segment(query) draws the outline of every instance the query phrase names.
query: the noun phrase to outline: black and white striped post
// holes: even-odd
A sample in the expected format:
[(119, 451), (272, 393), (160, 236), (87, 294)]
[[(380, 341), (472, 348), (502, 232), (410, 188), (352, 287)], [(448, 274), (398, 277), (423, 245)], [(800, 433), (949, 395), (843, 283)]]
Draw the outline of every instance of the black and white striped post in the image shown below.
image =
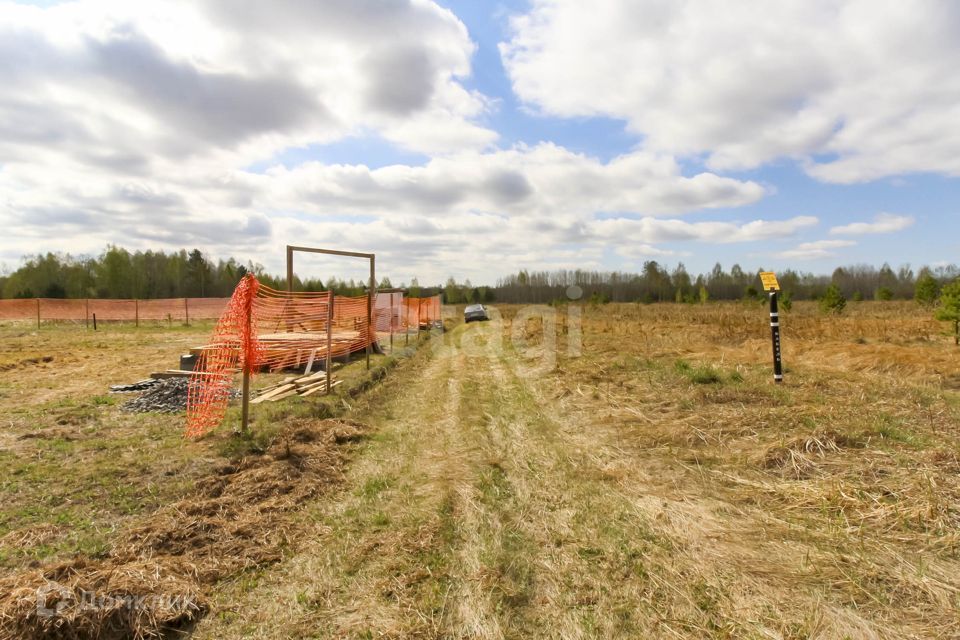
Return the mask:
[(778, 296), (779, 286), (775, 274), (771, 272), (762, 272), (760, 275), (764, 289), (768, 292), (770, 305), (770, 322), (772, 342), (774, 375), (774, 382), (781, 385), (783, 378), (781, 352), (780, 327), (778, 305)]

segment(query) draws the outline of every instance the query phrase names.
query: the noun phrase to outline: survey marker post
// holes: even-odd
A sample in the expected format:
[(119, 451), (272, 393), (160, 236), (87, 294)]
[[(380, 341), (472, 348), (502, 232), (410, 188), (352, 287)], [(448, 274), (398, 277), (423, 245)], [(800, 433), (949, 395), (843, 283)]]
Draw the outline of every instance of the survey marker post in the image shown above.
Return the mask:
[(775, 383), (779, 384), (783, 382), (779, 315), (778, 306), (778, 292), (780, 289), (775, 273), (771, 272), (763, 272), (759, 273), (764, 290), (769, 294), (770, 312), (770, 322), (773, 354), (774, 376)]

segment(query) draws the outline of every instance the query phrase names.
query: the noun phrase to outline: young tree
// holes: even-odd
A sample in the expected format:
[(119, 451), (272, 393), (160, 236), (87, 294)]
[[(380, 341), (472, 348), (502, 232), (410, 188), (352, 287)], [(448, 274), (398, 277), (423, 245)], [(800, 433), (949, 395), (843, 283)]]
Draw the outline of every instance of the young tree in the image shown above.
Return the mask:
[(822, 312), (827, 313), (832, 313), (838, 315), (842, 313), (846, 304), (846, 300), (836, 283), (831, 283), (820, 300), (819, 306)]
[(447, 304), (456, 304), (460, 301), (459, 288), (452, 276), (450, 276), (445, 285), (443, 293), (443, 301)]
[(935, 318), (942, 321), (949, 321), (954, 323), (954, 330), (955, 344), (960, 346), (960, 277), (951, 283), (945, 286), (941, 292), (938, 309), (936, 309)]
[(705, 285), (701, 284), (699, 288), (699, 302), (702, 304), (706, 304), (709, 299), (709, 294), (708, 290)]
[(937, 281), (929, 271), (923, 270), (915, 283), (914, 297), (917, 302), (926, 306), (931, 306), (935, 304), (939, 295), (939, 285)]

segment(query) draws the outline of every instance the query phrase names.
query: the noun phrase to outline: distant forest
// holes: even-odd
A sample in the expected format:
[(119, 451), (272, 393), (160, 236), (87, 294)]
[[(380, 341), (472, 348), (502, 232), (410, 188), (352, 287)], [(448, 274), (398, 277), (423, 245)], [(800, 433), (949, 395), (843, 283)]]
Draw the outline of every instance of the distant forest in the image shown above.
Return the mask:
[[(498, 280), (494, 293), (497, 300), (504, 302), (523, 302), (548, 303), (567, 299), (567, 289), (573, 285), (579, 287), (584, 297), (593, 301), (656, 302), (662, 301), (693, 302), (755, 298), (761, 295), (758, 273), (763, 270), (745, 271), (736, 263), (727, 272), (718, 262), (709, 273), (693, 275), (681, 263), (671, 270), (655, 261), (647, 261), (641, 273), (579, 271), (522, 272)], [(830, 276), (787, 270), (776, 273), (784, 298), (795, 300), (820, 299), (831, 285), (836, 285), (844, 297), (853, 300), (886, 300), (915, 298), (919, 283), (923, 296), (960, 276), (960, 269), (955, 265), (934, 268), (922, 267), (915, 272), (908, 264), (895, 270), (885, 263), (879, 268), (868, 265), (856, 265), (836, 268)]]
[[(268, 274), (260, 264), (243, 264), (234, 259), (213, 261), (198, 250), (166, 253), (161, 251), (132, 252), (111, 245), (98, 257), (78, 257), (51, 253), (29, 257), (12, 273), (0, 275), (0, 295), (4, 298), (125, 298), (228, 297), (244, 274), (252, 272), (266, 285), (279, 289), (285, 288), (285, 277)], [(640, 273), (604, 272), (578, 270), (524, 271), (499, 279), (495, 286), (474, 286), (468, 281), (460, 283), (451, 278), (443, 285), (421, 286), (415, 278), (409, 286), (410, 295), (442, 294), (446, 303), (490, 302), (525, 303), (555, 303), (568, 300), (568, 291), (580, 295), (580, 299), (596, 302), (699, 302), (759, 297), (758, 271), (746, 271), (736, 264), (727, 271), (719, 264), (706, 274), (690, 274), (682, 263), (671, 270), (655, 261), (647, 261)], [(832, 284), (848, 299), (913, 299), (919, 290), (937, 289), (960, 276), (960, 269), (954, 265), (913, 270), (908, 264), (894, 269), (885, 264), (880, 267), (859, 265), (837, 268), (830, 276), (787, 270), (777, 274), (785, 297), (795, 300), (820, 298)], [(324, 282), (319, 279), (296, 280), (295, 289), (303, 291), (333, 290), (340, 295), (362, 295), (366, 289), (363, 282), (330, 278)], [(378, 283), (381, 288), (392, 287), (388, 277)]]
[[(161, 251), (132, 252), (111, 245), (99, 257), (79, 257), (51, 253), (28, 257), (17, 270), (7, 275), (0, 275), (0, 298), (86, 298), (141, 299), (195, 297), (229, 297), (240, 279), (248, 272), (255, 274), (261, 282), (273, 288), (286, 289), (286, 277), (267, 274), (262, 265), (251, 263), (243, 264), (234, 259), (212, 261), (199, 250), (166, 253)], [(364, 283), (331, 279), (324, 283), (317, 279), (301, 280), (297, 278), (294, 285), (298, 291), (321, 291), (331, 287), (340, 295), (363, 295)], [(384, 281), (381, 286), (389, 286), (389, 281)]]

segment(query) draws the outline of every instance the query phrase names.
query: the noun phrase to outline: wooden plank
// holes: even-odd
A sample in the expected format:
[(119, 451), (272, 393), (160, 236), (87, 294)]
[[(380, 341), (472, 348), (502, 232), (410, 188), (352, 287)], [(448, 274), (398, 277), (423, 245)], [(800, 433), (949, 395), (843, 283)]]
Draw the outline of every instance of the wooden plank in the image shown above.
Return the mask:
[(293, 382), (299, 386), (313, 383), (317, 381), (325, 379), (325, 372), (319, 372), (312, 375), (299, 378)]
[(296, 390), (289, 390), (277, 395), (276, 395), (266, 399), (266, 401), (275, 402), (298, 394)]
[(325, 386), (326, 382), (325, 380), (320, 380), (306, 385), (298, 386), (297, 391), (301, 393), (304, 391), (311, 389), (317, 386)]
[(210, 376), (223, 375), (211, 372), (196, 372), (185, 370), (169, 369), (171, 370), (152, 372), (149, 377), (157, 379), (180, 378), (188, 378), (195, 375), (202, 376)]
[(260, 403), (266, 400), (268, 400), (285, 392), (290, 391), (295, 389), (297, 386), (291, 383), (289, 384), (282, 385), (265, 394), (259, 396), (251, 402), (254, 403)]
[[(300, 393), (300, 397), (306, 397), (311, 395), (321, 390), (326, 390), (326, 384), (319, 384), (311, 387), (307, 390)], [(336, 386), (342, 382), (342, 380), (337, 380), (331, 383), (331, 388)]]

